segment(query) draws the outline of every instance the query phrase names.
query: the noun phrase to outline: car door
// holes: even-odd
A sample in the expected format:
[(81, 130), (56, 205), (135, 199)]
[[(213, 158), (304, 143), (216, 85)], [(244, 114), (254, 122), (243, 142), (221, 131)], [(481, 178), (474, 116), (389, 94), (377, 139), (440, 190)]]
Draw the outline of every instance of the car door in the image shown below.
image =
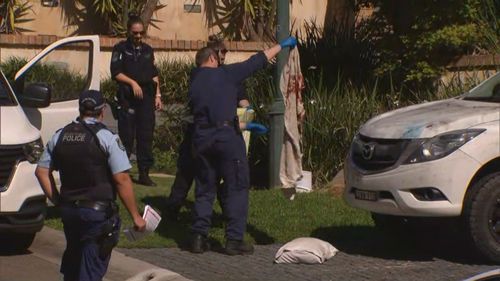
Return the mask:
[(100, 84), (99, 61), (100, 50), (99, 37), (95, 35), (91, 36), (81, 36), (65, 38), (51, 44), (31, 59), (15, 74), (15, 89), (16, 95), (21, 96), (28, 85), (34, 83), (47, 83), (51, 89), (51, 101), (50, 106), (43, 108), (33, 108), (23, 107), (26, 114), (32, 125), (40, 130), (44, 145), (49, 140), (56, 130), (65, 126), (78, 116), (78, 99), (79, 93), (86, 89), (99, 90)]

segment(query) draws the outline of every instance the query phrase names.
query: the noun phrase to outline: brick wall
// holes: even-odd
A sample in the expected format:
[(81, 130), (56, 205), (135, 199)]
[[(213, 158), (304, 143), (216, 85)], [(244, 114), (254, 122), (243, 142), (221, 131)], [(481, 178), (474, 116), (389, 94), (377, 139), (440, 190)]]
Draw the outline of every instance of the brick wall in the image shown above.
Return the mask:
[(500, 64), (500, 54), (484, 54), (482, 55), (474, 55), (464, 56), (459, 58), (455, 61), (448, 65), (448, 70), (454, 70), (479, 69), (495, 69), (499, 68)]
[[(0, 61), (6, 60), (6, 54), (2, 55), (2, 49), (7, 50), (11, 50), (10, 54), (19, 49), (19, 52), (23, 51), (31, 50), (33, 55), (37, 51), (58, 40), (64, 38), (51, 35), (12, 35), (0, 34)], [(485, 55), (480, 55), (464, 56), (447, 65), (448, 72), (442, 76), (446, 80), (457, 74), (473, 72), (479, 70), (492, 71), (496, 72), (500, 65), (500, 54), (489, 54)], [(186, 57), (193, 58), (195, 51), (206, 45), (206, 41), (186, 40), (168, 40), (152, 38), (144, 40), (154, 48), (159, 57), (166, 56), (186, 58)], [(240, 61), (246, 58), (252, 54), (269, 46), (262, 42), (226, 42), (226, 46), (231, 52), (228, 57), (228, 63)], [(107, 73), (107, 65), (110, 58), (110, 52), (115, 44), (124, 39), (120, 38), (108, 37), (100, 36), (100, 43), (104, 61), (101, 66), (103, 73)]]

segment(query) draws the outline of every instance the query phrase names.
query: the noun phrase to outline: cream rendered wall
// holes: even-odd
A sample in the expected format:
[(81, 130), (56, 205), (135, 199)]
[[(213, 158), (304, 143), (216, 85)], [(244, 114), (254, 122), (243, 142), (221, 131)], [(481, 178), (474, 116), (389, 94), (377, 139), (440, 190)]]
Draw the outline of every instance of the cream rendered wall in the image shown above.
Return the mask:
[[(33, 31), (31, 32), (26, 32), (26, 34), (37, 34), (63, 36), (67, 36), (72, 33), (76, 29), (73, 27), (67, 27), (60, 7), (43, 7), (40, 0), (31, 0), (29, 1), (32, 6), (32, 12), (24, 18), (32, 18), (33, 20), (22, 24), (21, 27), (28, 29)], [(59, 0), (62, 1), (70, 1), (68, 0)]]
[[(159, 28), (150, 27), (148, 31), (149, 35), (163, 39), (194, 40), (207, 40), (209, 33), (209, 31), (205, 24), (203, 13), (188, 13), (184, 12), (184, 0), (161, 0), (160, 3), (167, 5), (166, 7), (156, 12), (154, 18), (161, 20), (162, 22), (155, 23)], [(203, 10), (203, 1), (200, 1), (201, 5)]]
[[(155, 18), (163, 21), (155, 23), (160, 29), (151, 27), (148, 35), (162, 39), (197, 40), (207, 40), (208, 35), (217, 32), (218, 28), (207, 28), (203, 13), (188, 13), (184, 12), (184, 4), (188, 0), (161, 0), (159, 2), (167, 6), (156, 13)], [(20, 26), (34, 31), (25, 34), (39, 34), (63, 36), (68, 36), (76, 29), (73, 27), (67, 27), (60, 6), (56, 7), (43, 7), (40, 0), (31, 0), (33, 14), (27, 17), (35, 19)], [(295, 22), (295, 27), (302, 26), (305, 21), (309, 21), (313, 19), (321, 26), (323, 25), (326, 12), (327, 0), (296, 0), (291, 7), (291, 23)], [(200, 1), (203, 10), (203, 1)], [(61, 1), (72, 1), (70, 0), (58, 0)]]
[(294, 31), (299, 30), (303, 33), (303, 27), (305, 23), (315, 22), (319, 26), (323, 26), (324, 24), (326, 12), (326, 8), (328, 0), (304, 0), (300, 1), (293, 1), (290, 10), (291, 26)]

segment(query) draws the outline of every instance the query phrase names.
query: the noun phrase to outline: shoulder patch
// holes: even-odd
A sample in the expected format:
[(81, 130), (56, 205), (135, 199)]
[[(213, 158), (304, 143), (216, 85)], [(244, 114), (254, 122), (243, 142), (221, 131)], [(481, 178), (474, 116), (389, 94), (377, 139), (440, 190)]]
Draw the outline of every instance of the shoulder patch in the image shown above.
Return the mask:
[(113, 52), (112, 56), (111, 61), (114, 62), (121, 60), (122, 56), (121, 52)]
[(116, 141), (118, 145), (119, 148), (123, 151), (125, 151), (125, 147), (122, 142), (120, 138), (120, 137), (117, 136)]

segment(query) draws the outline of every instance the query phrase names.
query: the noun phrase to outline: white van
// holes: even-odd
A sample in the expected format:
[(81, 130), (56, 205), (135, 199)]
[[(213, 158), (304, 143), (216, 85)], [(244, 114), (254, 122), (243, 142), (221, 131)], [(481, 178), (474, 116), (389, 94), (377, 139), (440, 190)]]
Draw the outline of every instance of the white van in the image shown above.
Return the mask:
[(10, 85), (0, 70), (0, 239), (3, 249), (25, 249), (30, 246), (36, 234), (43, 226), (46, 207), (46, 199), (34, 173), (38, 159), (41, 155), (44, 145), (58, 128), (65, 126), (78, 116), (78, 94), (85, 89), (99, 89), (98, 57), (100, 48), (98, 36), (82, 36), (67, 38), (53, 43), (33, 58), (15, 75), (15, 81)]
[(406, 107), (377, 116), (364, 124), (355, 137), (345, 163), (345, 173), (346, 187), (343, 198), (349, 205), (370, 211), (376, 225), (383, 227), (395, 227), (400, 226), (416, 217), (424, 218), (433, 217), (460, 217), (467, 235), (482, 254), (496, 262), (500, 262), (500, 74), (496, 74), (465, 94), (455, 98)]

